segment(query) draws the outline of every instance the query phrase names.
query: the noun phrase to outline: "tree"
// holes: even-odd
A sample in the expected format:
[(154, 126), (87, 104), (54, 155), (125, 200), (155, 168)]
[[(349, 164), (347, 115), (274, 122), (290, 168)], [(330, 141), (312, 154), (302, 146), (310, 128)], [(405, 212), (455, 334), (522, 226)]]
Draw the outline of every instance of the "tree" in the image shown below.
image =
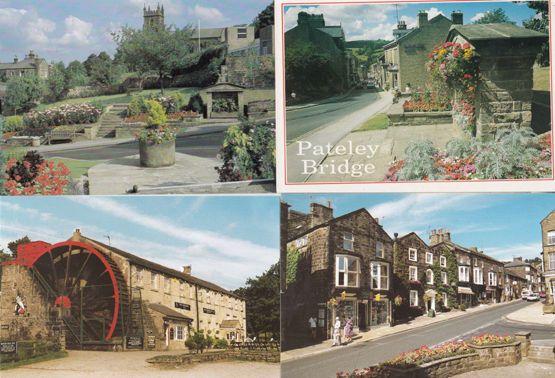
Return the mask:
[(204, 335), (203, 331), (194, 330), (192, 335), (185, 341), (185, 346), (191, 350), (195, 350), (197, 354), (198, 352), (203, 353), (204, 349), (209, 349), (214, 343), (214, 339), (209, 335)]
[(255, 37), (258, 38), (260, 30), (269, 25), (274, 25), (274, 2), (267, 6), (264, 10), (259, 13), (253, 22), (253, 24), (255, 27)]
[(83, 64), (90, 79), (91, 83), (98, 85), (110, 85), (115, 84), (119, 76), (118, 73), (118, 66), (114, 64), (109, 55), (103, 51), (97, 55), (95, 54), (90, 54)]
[[(527, 20), (523, 21), (523, 25), (525, 28), (533, 30), (547, 34), (549, 34), (549, 2), (545, 1), (528, 1), (527, 4), (529, 8), (536, 10), (536, 15)], [(540, 66), (544, 67), (549, 66), (550, 62), (549, 61), (550, 54), (549, 53), (549, 42), (545, 42), (542, 46), (540, 52), (537, 57), (537, 61)]]
[(287, 248), (287, 253), (286, 276), (286, 286), (296, 282), (297, 278), (298, 270), (298, 266), (300, 258), (300, 253), (298, 249), (292, 246)]
[(7, 246), (8, 248), (11, 252), (13, 257), (16, 258), (17, 256), (17, 248), (20, 244), (24, 244), (32, 242), (28, 236), (24, 236), (24, 237), (8, 243)]
[(7, 85), (5, 102), (7, 107), (11, 108), (16, 114), (20, 110), (27, 110), (31, 108), (41, 99), (43, 91), (43, 84), (39, 77), (33, 75), (28, 76), (14, 77), (8, 81)]
[(250, 278), (246, 281), (246, 285), (233, 292), (246, 300), (247, 328), (249, 333), (258, 336), (262, 334), (266, 335), (271, 334), (273, 338), (278, 338), (280, 330), (280, 306), (279, 283), (279, 263), (276, 263), (267, 271), (261, 275), (254, 278)]
[(67, 90), (67, 84), (65, 68), (63, 61), (53, 65), (51, 69), (47, 80), (46, 81), (46, 92), (45, 96), (49, 101), (54, 102), (61, 99), (65, 94)]
[(84, 64), (76, 60), (69, 63), (65, 71), (66, 76), (67, 88), (73, 88), (86, 85), (88, 82), (87, 71)]
[(515, 22), (511, 21), (502, 8), (498, 8), (490, 11), (485, 12), (482, 17), (474, 21), (474, 24), (481, 24), (502, 23), (508, 23), (515, 24)]
[(138, 30), (126, 27), (118, 33), (114, 33), (114, 41), (118, 44), (117, 51), (118, 57), (124, 62), (130, 71), (136, 71), (142, 79), (149, 73), (155, 73), (159, 80), (161, 92), (164, 93), (164, 86), (163, 82), (165, 78), (171, 77), (172, 72), (191, 57), (194, 53), (192, 34), (192, 30), (189, 26), (182, 29), (174, 29), (171, 27), (167, 27), (156, 29), (150, 29)]

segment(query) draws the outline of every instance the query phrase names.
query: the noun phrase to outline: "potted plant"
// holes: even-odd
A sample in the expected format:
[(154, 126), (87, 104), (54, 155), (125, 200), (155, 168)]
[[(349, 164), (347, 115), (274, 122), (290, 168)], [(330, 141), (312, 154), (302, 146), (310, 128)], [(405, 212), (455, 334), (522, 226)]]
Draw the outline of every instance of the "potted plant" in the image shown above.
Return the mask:
[(162, 105), (158, 102), (154, 100), (147, 100), (146, 102), (148, 111), (147, 128), (140, 133), (138, 137), (139, 141), (140, 162), (141, 166), (154, 168), (159, 167), (171, 166), (175, 164), (175, 143), (176, 135), (173, 129), (168, 126), (166, 113)]

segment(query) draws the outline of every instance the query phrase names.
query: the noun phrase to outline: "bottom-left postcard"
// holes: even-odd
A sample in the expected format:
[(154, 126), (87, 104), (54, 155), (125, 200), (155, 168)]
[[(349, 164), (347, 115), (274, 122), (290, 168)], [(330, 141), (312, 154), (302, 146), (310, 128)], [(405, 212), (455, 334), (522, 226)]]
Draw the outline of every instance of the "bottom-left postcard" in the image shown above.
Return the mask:
[(1, 198), (0, 257), (1, 290), (0, 305), (0, 367), (3, 377), (23, 377), (43, 371), (55, 377), (104, 376), (168, 376), (201, 377), (252, 376), (279, 377), (279, 239), (278, 196), (198, 196), (154, 197)]

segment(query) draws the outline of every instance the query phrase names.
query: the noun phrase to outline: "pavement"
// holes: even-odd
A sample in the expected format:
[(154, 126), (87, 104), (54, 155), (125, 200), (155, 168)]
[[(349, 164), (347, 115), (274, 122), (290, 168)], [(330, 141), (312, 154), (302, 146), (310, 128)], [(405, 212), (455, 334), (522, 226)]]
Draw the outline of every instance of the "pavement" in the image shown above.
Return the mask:
[(532, 324), (545, 325), (549, 326), (550, 325), (555, 327), (555, 314), (543, 314), (543, 303), (539, 302), (535, 302), (531, 305), (526, 307), (505, 316), (506, 319), (510, 321), (517, 322)]
[(176, 152), (176, 162), (174, 166), (158, 168), (150, 168), (140, 167), (139, 154), (114, 159), (94, 166), (88, 170), (89, 190), (89, 195), (116, 195), (125, 194), (136, 185), (141, 188), (147, 189), (198, 184), (218, 183), (218, 174), (214, 168), (220, 165), (219, 159), (201, 157)]
[(291, 111), (308, 108), (321, 105), (330, 103), (334, 103), (338, 101), (348, 97), (352, 94), (355, 89), (353, 88), (346, 92), (340, 95), (329, 97), (321, 100), (317, 100), (306, 103), (295, 105), (291, 105), (286, 107), (286, 111)]
[(299, 150), (301, 140), (305, 145), (318, 146), (334, 146), (353, 130), (357, 128), (374, 115), (388, 108), (392, 101), (392, 95), (387, 92), (363, 92), (357, 91), (353, 95), (338, 102), (314, 107), (293, 112), (287, 112), (287, 138), (289, 142), (286, 150), (287, 158), (287, 182), (292, 183), (303, 183), (311, 176), (303, 172), (303, 160), (313, 161), (318, 164), (325, 158), (316, 149), (308, 149), (302, 152), (302, 157)]
[(158, 377), (162, 378), (175, 377), (207, 378), (216, 377), (230, 378), (241, 377), (251, 378), (262, 377), (279, 378), (280, 372), (279, 364), (253, 362), (231, 361), (196, 364), (175, 369), (160, 369), (146, 362), (148, 358), (158, 355), (167, 354), (175, 354), (175, 351), (171, 352), (135, 351), (129, 352), (68, 351), (69, 357), (38, 363), (0, 372), (3, 378), (39, 376), (50, 377), (122, 377)]
[[(440, 316), (431, 319), (436, 321), (418, 326), (414, 323), (398, 333), (399, 326), (385, 328), (382, 334), (373, 338), (366, 338), (345, 346), (330, 348), (331, 342), (324, 343), (327, 348), (313, 354), (305, 353), (302, 358), (282, 358), (282, 378), (320, 378), (335, 377), (336, 371), (351, 371), (357, 368), (362, 368), (379, 363), (394, 357), (400, 353), (416, 349), (423, 345), (433, 346), (452, 340), (466, 339), (486, 332), (504, 334), (513, 334), (519, 331), (532, 331), (532, 340), (553, 339), (553, 327), (505, 321), (502, 317), (532, 304), (519, 300), (515, 301), (470, 309), (457, 316), (441, 318)], [(394, 330), (391, 334), (386, 329)]]
[(539, 363), (527, 360), (523, 360), (517, 365), (507, 366), (468, 372), (453, 377), (459, 378), (498, 378), (519, 377), (552, 378), (555, 374), (555, 367), (553, 364)]

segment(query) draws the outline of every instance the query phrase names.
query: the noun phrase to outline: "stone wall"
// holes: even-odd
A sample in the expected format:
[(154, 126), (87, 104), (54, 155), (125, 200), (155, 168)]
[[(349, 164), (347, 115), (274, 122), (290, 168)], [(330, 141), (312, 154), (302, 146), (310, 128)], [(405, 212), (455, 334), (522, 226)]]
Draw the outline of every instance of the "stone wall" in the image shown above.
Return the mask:
[(423, 112), (404, 112), (401, 106), (397, 107), (393, 106), (387, 114), (389, 121), (389, 126), (418, 126), (434, 124), (452, 124), (453, 120), (453, 116), (451, 111)]
[(166, 355), (158, 356), (148, 359), (147, 362), (152, 364), (166, 366), (175, 366), (180, 364), (187, 365), (194, 363), (211, 362), (225, 360), (238, 360), (276, 363), (280, 363), (280, 354), (279, 350), (216, 350), (212, 351), (207, 351), (203, 353), (196, 353), (177, 355)]
[(274, 60), (272, 55), (268, 56), (250, 55), (248, 56), (228, 56), (226, 59), (226, 63), (228, 74), (228, 81), (231, 83), (243, 86), (249, 88), (273, 88), (275, 80), (274, 71)]

